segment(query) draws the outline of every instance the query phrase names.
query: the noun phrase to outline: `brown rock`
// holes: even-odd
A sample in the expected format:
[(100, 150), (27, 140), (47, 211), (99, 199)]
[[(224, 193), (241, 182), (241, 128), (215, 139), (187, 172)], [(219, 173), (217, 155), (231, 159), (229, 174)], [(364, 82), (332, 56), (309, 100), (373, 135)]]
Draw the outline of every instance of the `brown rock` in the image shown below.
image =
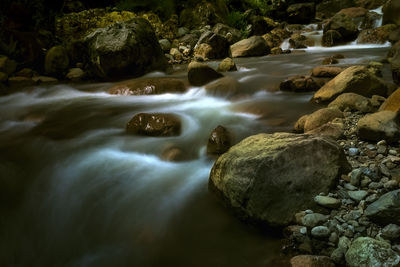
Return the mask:
[(307, 118), (304, 124), (304, 132), (307, 132), (319, 127), (337, 118), (344, 118), (343, 114), (339, 109), (335, 108), (325, 108), (318, 110), (311, 114), (307, 116)]
[(339, 13), (342, 13), (352, 18), (364, 17), (367, 14), (368, 10), (364, 8), (360, 7), (349, 7), (351, 8), (346, 8), (339, 11)]
[(212, 154), (217, 154), (219, 155), (224, 153), (229, 150), (232, 144), (232, 142), (230, 134), (226, 128), (220, 125), (219, 125), (212, 131), (209, 137), (207, 145), (207, 153)]
[(133, 79), (124, 81), (117, 84), (108, 90), (110, 94), (121, 95), (151, 95), (155, 94), (176, 93), (181, 93), (185, 92), (186, 88), (184, 83), (182, 80), (174, 78), (146, 78), (142, 79)]
[(216, 96), (224, 97), (228, 97), (233, 96), (239, 93), (239, 84), (235, 78), (231, 77), (223, 77), (206, 85), (205, 88), (208, 94)]
[(389, 40), (389, 37), (391, 33), (395, 30), (396, 30), (397, 26), (393, 24), (389, 24), (377, 28), (364, 30), (360, 33), (358, 37), (357, 42), (362, 44), (367, 43), (379, 44), (383, 44)]
[(344, 41), (343, 37), (338, 31), (334, 30), (328, 30), (323, 34), (322, 41), (322, 45), (326, 47), (330, 47), (343, 43)]
[(134, 134), (150, 136), (175, 136), (180, 135), (181, 129), (181, 122), (178, 116), (173, 114), (155, 113), (139, 113), (132, 118), (128, 123), (126, 127), (127, 133)]
[(228, 57), (221, 61), (221, 62), (218, 67), (217, 71), (220, 72), (236, 71), (237, 69), (236, 65), (232, 58), (231, 58)]
[(232, 57), (241, 57), (262, 56), (267, 55), (270, 51), (270, 49), (267, 44), (265, 40), (260, 36), (252, 36), (252, 37), (240, 41), (230, 46), (230, 49)]
[(389, 96), (379, 109), (379, 111), (383, 111), (385, 110), (389, 111), (398, 112), (400, 111), (400, 88), (399, 88)]
[(399, 114), (395, 112), (391, 111), (382, 111), (366, 115), (358, 121), (357, 126), (357, 133), (360, 139), (370, 141), (376, 141), (385, 140), (389, 143), (396, 142), (399, 140), (400, 136)]
[(206, 64), (197, 62), (191, 62), (188, 67), (188, 79), (190, 84), (196, 86), (201, 86), (219, 78), (223, 77), (223, 75), (219, 73), (210, 67)]
[(339, 61), (334, 57), (329, 57), (325, 58), (322, 62), (323, 65), (325, 65), (338, 64)]
[(340, 95), (337, 98), (329, 104), (328, 107), (336, 107), (342, 111), (348, 109), (352, 111), (360, 111), (365, 113), (372, 112), (375, 110), (371, 103), (370, 99), (360, 95), (353, 93), (345, 93)]
[(343, 123), (335, 122), (329, 122), (319, 127), (307, 132), (307, 134), (310, 134), (324, 136), (329, 137), (335, 140), (341, 139), (344, 135), (344, 127)]
[(290, 263), (292, 267), (335, 267), (335, 265), (331, 259), (329, 257), (325, 256), (304, 255), (294, 256), (290, 261)]
[(293, 76), (280, 83), (280, 90), (284, 91), (301, 92), (308, 92), (317, 90), (320, 88), (311, 76), (307, 76), (297, 75), (298, 76)]

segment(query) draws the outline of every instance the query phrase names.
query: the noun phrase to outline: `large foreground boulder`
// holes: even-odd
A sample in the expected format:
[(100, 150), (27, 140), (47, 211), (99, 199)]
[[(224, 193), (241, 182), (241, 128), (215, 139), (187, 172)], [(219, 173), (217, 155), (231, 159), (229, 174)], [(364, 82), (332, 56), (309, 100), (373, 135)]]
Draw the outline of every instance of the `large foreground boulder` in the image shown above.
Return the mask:
[(133, 79), (121, 82), (109, 89), (109, 94), (122, 95), (148, 95), (170, 93), (183, 93), (186, 89), (184, 82), (182, 80), (174, 78), (162, 78), (153, 78), (137, 79)]
[(359, 267), (382, 266), (399, 266), (397, 265), (400, 261), (400, 256), (392, 250), (390, 244), (386, 242), (378, 240), (368, 237), (360, 237), (353, 241), (350, 247), (345, 256), (346, 260), (347, 266), (352, 267)]
[(267, 55), (270, 51), (270, 49), (267, 44), (265, 40), (265, 39), (260, 36), (253, 36), (249, 38), (242, 40), (230, 46), (230, 49), (232, 57), (241, 57), (262, 56)]
[(385, 140), (390, 143), (398, 141), (400, 138), (400, 123), (399, 125), (400, 118), (400, 114), (392, 111), (380, 111), (372, 114), (368, 114), (359, 120), (357, 124), (357, 133), (360, 138), (364, 140), (372, 141), (376, 141)]
[(156, 113), (139, 113), (132, 118), (126, 125), (126, 129), (128, 133), (133, 134), (151, 136), (176, 136), (180, 134), (181, 130), (181, 122), (178, 116), (174, 114)]
[(127, 75), (131, 75), (138, 76), (150, 71), (157, 70), (165, 70), (167, 66), (167, 61), (151, 26), (148, 21), (142, 18), (135, 18), (125, 22), (117, 22), (105, 28), (98, 29), (85, 37), (85, 44), (86, 42), (90, 62), (94, 72), (99, 77), (104, 78)]
[(327, 83), (315, 93), (313, 97), (313, 101), (318, 103), (323, 102), (329, 102), (335, 99), (339, 95), (343, 93), (353, 92), (366, 97), (372, 97), (373, 95), (377, 95), (386, 96), (387, 92), (387, 87), (384, 82), (372, 73), (367, 67), (361, 66), (354, 66), (348, 68), (343, 71), (333, 79)]
[(343, 151), (339, 145), (331, 139), (307, 135), (299, 135), (287, 133), (278, 133), (274, 134), (260, 134), (249, 137), (233, 147), (227, 152), (218, 158), (211, 171), (209, 183), (210, 189), (217, 192), (238, 215), (244, 219), (273, 226), (281, 226), (286, 225), (292, 220), (295, 213), (301, 210), (315, 206), (314, 197), (322, 192), (327, 192), (335, 186), (341, 174), (348, 171), (349, 166)]

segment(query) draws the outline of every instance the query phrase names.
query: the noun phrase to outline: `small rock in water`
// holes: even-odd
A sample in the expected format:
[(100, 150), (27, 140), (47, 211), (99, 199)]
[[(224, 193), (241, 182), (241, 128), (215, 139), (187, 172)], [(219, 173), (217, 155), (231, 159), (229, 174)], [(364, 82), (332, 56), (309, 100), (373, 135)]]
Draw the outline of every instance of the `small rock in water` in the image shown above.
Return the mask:
[(349, 148), (349, 156), (355, 156), (359, 154), (359, 149), (357, 148)]
[(312, 227), (311, 234), (312, 236), (318, 238), (326, 238), (330, 236), (330, 230), (325, 226), (317, 226), (313, 228)]
[(335, 209), (340, 207), (341, 205), (341, 201), (338, 199), (330, 197), (324, 196), (316, 196), (314, 199), (315, 202), (320, 205), (324, 207), (329, 208)]

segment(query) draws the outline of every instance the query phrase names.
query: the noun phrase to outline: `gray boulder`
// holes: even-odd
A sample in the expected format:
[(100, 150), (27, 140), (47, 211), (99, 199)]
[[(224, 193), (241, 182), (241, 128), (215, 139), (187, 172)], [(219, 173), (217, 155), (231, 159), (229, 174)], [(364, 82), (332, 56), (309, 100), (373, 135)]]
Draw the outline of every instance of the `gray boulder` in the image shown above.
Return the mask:
[(86, 36), (84, 40), (87, 47), (90, 63), (94, 72), (98, 77), (105, 78), (127, 75), (139, 76), (150, 71), (159, 70), (165, 70), (167, 66), (167, 61), (150, 24), (146, 19), (140, 18), (135, 18), (125, 22), (117, 22), (107, 27), (98, 29)]
[(249, 137), (233, 147), (227, 152), (218, 158), (211, 171), (209, 183), (209, 188), (223, 198), (226, 202), (240, 217), (273, 226), (283, 226), (289, 224), (296, 212), (312, 207), (316, 207), (313, 197), (321, 192), (327, 192), (335, 186), (341, 174), (345, 173), (350, 169), (344, 153), (340, 146), (331, 139), (307, 135), (300, 135), (285, 133), (276, 133), (274, 134), (260, 134)]

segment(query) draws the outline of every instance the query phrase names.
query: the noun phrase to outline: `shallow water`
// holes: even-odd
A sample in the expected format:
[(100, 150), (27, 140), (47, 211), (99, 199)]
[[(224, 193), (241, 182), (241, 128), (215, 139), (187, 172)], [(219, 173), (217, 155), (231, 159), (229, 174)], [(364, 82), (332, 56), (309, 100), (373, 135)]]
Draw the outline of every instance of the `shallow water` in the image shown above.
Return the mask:
[[(253, 228), (237, 220), (208, 192), (207, 183), (213, 159), (206, 156), (205, 149), (209, 133), (219, 124), (231, 130), (236, 143), (249, 135), (264, 132), (290, 131), (298, 117), (319, 108), (309, 102), (312, 93), (300, 94), (276, 92), (279, 82), (292, 75), (308, 73), (327, 56), (337, 54), (338, 50), (322, 49), (309, 49), (304, 53), (256, 58), (236, 59), (240, 71), (227, 74), (238, 79), (245, 96), (235, 100), (207, 96), (203, 87), (191, 87), (187, 93), (152, 96), (115, 96), (104, 93), (113, 84), (73, 84), (31, 88), (0, 98), (0, 206), (4, 216), (0, 216), (0, 266), (269, 266), (279, 260), (280, 248), (279, 236)], [(162, 138), (134, 136), (125, 133), (125, 124), (138, 112), (170, 112), (178, 114), (184, 124), (181, 136)], [(346, 58), (340, 64), (365, 64), (369, 61), (382, 59), (387, 51), (386, 47), (370, 47), (357, 50), (350, 46), (339, 50)], [(170, 146), (179, 147), (185, 153), (186, 161), (177, 163), (164, 161), (161, 156), (163, 151)], [(172, 76), (186, 78), (185, 68), (175, 71)], [(147, 76), (166, 76), (161, 73), (154, 73)]]

